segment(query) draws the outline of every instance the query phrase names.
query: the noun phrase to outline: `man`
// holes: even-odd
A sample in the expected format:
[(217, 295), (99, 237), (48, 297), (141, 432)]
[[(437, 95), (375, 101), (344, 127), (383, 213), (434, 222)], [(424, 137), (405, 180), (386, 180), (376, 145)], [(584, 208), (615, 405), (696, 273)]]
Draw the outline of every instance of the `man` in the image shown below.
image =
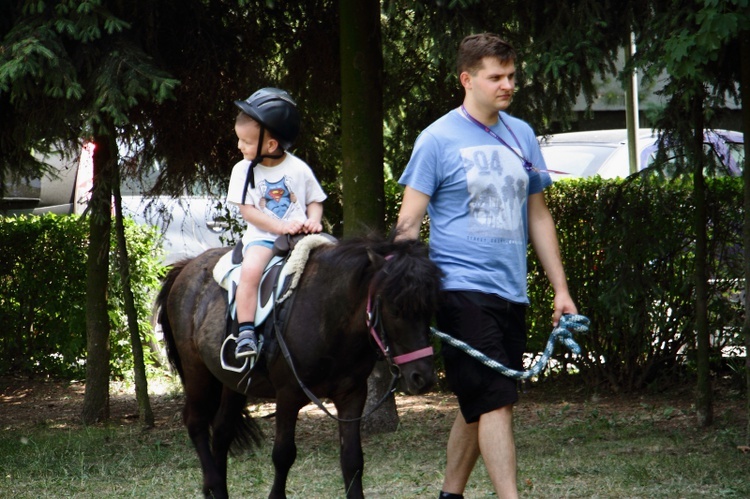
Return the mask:
[[(569, 293), (554, 224), (544, 199), (543, 189), (552, 184), (533, 131), (526, 123), (503, 112), (510, 106), (515, 86), (515, 50), (497, 35), (487, 33), (465, 37), (459, 48), (456, 67), (466, 96), (461, 107), (446, 114), (422, 132), (417, 140), (411, 158), (399, 182), (405, 187), (397, 225), (398, 238), (417, 238), (425, 212), (430, 215), (430, 255), (444, 273), (444, 293), (437, 319), (438, 329), (465, 342), (508, 367), (521, 371), (526, 339), (525, 311), (528, 304), (526, 288), (526, 252), (529, 239), (555, 291), (553, 321), (556, 326), (562, 314), (578, 312)], [(518, 397), (516, 381), (495, 372), (459, 350), (445, 344), (443, 352), (448, 383), (457, 396), (460, 408), (448, 439), (446, 472), (440, 498), (461, 498), (471, 472), (481, 453), (498, 497), (517, 497), (515, 445), (512, 430), (512, 408)]]

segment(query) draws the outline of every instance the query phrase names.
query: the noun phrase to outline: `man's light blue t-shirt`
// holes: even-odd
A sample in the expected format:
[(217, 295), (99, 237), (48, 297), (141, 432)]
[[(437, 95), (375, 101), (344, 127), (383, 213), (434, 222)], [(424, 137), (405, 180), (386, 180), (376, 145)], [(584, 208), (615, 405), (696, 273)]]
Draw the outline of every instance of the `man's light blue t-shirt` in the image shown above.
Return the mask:
[[(428, 209), (430, 220), (430, 256), (445, 274), (443, 289), (477, 291), (494, 294), (516, 303), (528, 303), (526, 288), (528, 231), (527, 200), (529, 195), (538, 193), (552, 183), (533, 131), (525, 122), (501, 112), (502, 119), (491, 129), (508, 145), (502, 143), (471, 121), (458, 110), (453, 110), (436, 121), (422, 132), (416, 141), (412, 156), (399, 182), (431, 197)], [(521, 157), (529, 161), (533, 167), (530, 172), (525, 168)]]

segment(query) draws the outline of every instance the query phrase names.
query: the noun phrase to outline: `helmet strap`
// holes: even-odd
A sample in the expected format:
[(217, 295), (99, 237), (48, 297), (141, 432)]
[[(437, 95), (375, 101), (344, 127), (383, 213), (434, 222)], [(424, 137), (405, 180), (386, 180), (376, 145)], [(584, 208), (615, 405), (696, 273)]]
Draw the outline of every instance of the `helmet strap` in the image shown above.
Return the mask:
[(262, 155), (262, 148), (265, 132), (265, 127), (261, 125), (256, 155), (254, 159), (251, 162), (248, 168), (243, 192), (241, 204), (245, 204), (245, 202), (248, 186), (249, 184), (253, 189), (255, 188), (254, 173), (254, 169), (257, 164), (261, 163), (262, 159), (269, 158), (277, 159), (282, 157), (286, 151), (279, 145), (278, 153), (270, 155), (270, 154)]

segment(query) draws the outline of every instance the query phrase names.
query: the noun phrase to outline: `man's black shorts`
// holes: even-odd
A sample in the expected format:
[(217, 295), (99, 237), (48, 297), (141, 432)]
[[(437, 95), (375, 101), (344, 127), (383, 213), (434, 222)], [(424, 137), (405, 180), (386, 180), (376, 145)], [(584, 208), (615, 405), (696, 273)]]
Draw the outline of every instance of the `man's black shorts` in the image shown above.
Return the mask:
[[(495, 295), (469, 291), (446, 291), (442, 293), (437, 319), (437, 329), (462, 341), (500, 363), (514, 370), (522, 370), (527, 333), (525, 319), (526, 305), (509, 302)], [(462, 351), (443, 343), (442, 349), (448, 385), (457, 396), (461, 411), (467, 423), (477, 422), (482, 414), (516, 402), (518, 398), (517, 381), (498, 373)]]

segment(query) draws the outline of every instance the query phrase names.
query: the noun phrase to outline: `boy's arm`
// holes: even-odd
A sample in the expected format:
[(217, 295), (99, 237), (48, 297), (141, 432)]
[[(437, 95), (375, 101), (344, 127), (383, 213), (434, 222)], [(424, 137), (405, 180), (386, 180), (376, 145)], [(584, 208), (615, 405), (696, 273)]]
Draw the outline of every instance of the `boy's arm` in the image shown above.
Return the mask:
[(295, 234), (300, 231), (302, 227), (302, 223), (298, 221), (293, 221), (277, 219), (269, 216), (258, 209), (253, 205), (246, 204), (238, 206), (244, 220), (261, 230), (280, 235), (287, 234)]
[(323, 204), (320, 202), (312, 202), (307, 205), (306, 210), (307, 219), (302, 226), (302, 230), (307, 233), (318, 233), (322, 231), (322, 226)]

